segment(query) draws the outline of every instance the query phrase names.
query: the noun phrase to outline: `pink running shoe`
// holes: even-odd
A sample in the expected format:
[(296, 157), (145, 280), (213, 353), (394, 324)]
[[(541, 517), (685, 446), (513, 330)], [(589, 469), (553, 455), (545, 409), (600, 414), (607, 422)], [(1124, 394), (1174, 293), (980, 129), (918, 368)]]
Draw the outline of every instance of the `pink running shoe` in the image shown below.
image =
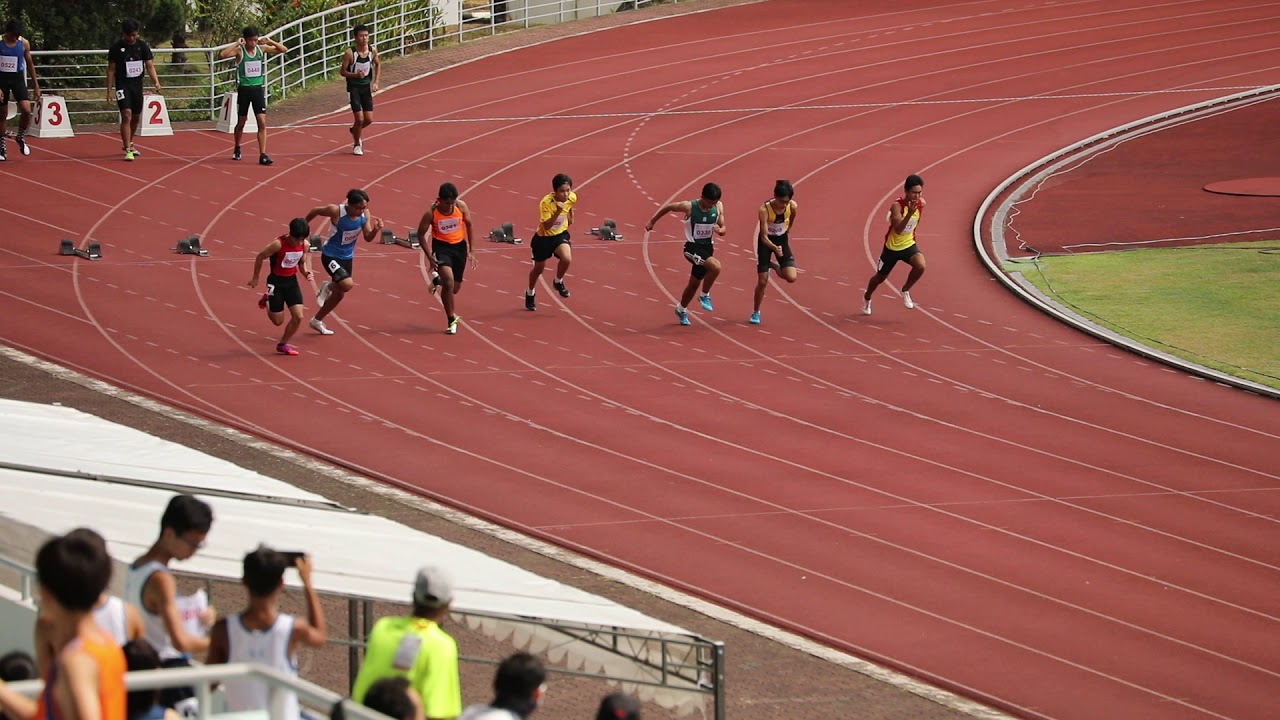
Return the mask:
[(258, 302), (259, 309), (266, 309), (269, 299), (269, 294), (263, 293)]
[(284, 355), (295, 356), (299, 355), (299, 352), (292, 345), (285, 343), (279, 343), (276, 348), (277, 352)]

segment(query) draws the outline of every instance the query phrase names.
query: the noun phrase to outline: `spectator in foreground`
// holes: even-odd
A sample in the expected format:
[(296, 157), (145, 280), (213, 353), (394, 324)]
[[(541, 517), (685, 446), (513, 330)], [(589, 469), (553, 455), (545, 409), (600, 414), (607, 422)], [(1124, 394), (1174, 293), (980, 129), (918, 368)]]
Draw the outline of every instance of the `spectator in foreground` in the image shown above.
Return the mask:
[(455, 640), (442, 629), (441, 624), (448, 612), (453, 598), (452, 578), (440, 567), (428, 566), (420, 569), (416, 578), (412, 599), (412, 615), (379, 618), (369, 635), (364, 660), (352, 689), (352, 697), (357, 702), (364, 703), (366, 693), (375, 682), (384, 678), (405, 677), (421, 699), (425, 717), (431, 720), (450, 720), (458, 716), (462, 709), (457, 645)]
[[(38, 678), (39, 674), (35, 659), (29, 654), (23, 651), (11, 651), (0, 658), (0, 681), (7, 682), (18, 682)], [(0, 708), (0, 720), (17, 720), (16, 718), (12, 718)]]
[(112, 566), (103, 540), (98, 534), (83, 530), (50, 539), (41, 546), (35, 559), (40, 601), (40, 615), (47, 620), (54, 651), (54, 660), (45, 680), (48, 690), (34, 700), (19, 694), (0, 681), (0, 711), (17, 720), (126, 720), (125, 658), (120, 646), (95, 623), (92, 612), (110, 581)]
[(494, 699), (489, 705), (475, 705), (466, 709), (459, 720), (524, 720), (533, 714), (541, 704), (546, 692), (546, 673), (543, 663), (536, 657), (528, 653), (522, 652), (509, 656), (499, 665), (493, 681)]
[(364, 705), (370, 709), (397, 720), (424, 720), (423, 708), (420, 696), (410, 685), (406, 677), (394, 677), (381, 679), (370, 686), (364, 697)]
[[(213, 521), (212, 509), (207, 503), (189, 494), (174, 496), (167, 505), (160, 522), (160, 534), (155, 543), (132, 563), (126, 578), (124, 600), (142, 610), (144, 637), (156, 651), (163, 667), (185, 667), (191, 665), (191, 654), (207, 651), (209, 644), (207, 629), (213, 623), (216, 613), (209, 607), (203, 590), (190, 596), (178, 594), (176, 581), (169, 567), (171, 562), (190, 559), (202, 548)], [(193, 688), (183, 687), (162, 690), (162, 704), (171, 708), (183, 702), (186, 708), (194, 697)]]
[(641, 720), (641, 706), (638, 700), (633, 696), (619, 692), (607, 695), (602, 700), (597, 712), (596, 720)]
[[(326, 642), (326, 629), (323, 611), (311, 581), (312, 566), (310, 557), (299, 553), (283, 553), (261, 546), (244, 557), (242, 580), (248, 595), (247, 607), (239, 613), (219, 620), (212, 629), (207, 663), (257, 663), (296, 677), (298, 668), (296, 654), (297, 646), (320, 647)], [(228, 712), (245, 712), (278, 709), (270, 707), (271, 691), (264, 681), (248, 678), (236, 678), (224, 681), (226, 705)], [(279, 611), (279, 600), (284, 588), (283, 577), (289, 567), (296, 568), (301, 578), (309, 614), (305, 621)], [(293, 720), (301, 716), (296, 693), (283, 692), (279, 695), (282, 706), (271, 717)]]
[[(182, 716), (173, 709), (163, 707), (160, 702), (161, 695), (159, 689), (130, 691), (127, 695), (127, 720), (179, 720)], [(161, 665), (159, 657), (153, 647), (143, 639), (136, 639), (126, 643), (123, 648), (129, 672), (160, 669)]]

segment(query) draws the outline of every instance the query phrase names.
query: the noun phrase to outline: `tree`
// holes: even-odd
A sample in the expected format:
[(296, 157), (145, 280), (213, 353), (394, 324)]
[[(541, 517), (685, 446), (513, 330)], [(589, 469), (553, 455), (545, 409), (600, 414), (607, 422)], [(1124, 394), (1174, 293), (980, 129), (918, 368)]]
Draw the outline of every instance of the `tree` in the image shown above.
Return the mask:
[(188, 10), (186, 0), (56, 0), (5, 0), (9, 14), (23, 20), (29, 37), (39, 49), (50, 50), (95, 49), (106, 47), (120, 36), (120, 20), (133, 17), (143, 25), (143, 34), (153, 42), (164, 42), (185, 25)]

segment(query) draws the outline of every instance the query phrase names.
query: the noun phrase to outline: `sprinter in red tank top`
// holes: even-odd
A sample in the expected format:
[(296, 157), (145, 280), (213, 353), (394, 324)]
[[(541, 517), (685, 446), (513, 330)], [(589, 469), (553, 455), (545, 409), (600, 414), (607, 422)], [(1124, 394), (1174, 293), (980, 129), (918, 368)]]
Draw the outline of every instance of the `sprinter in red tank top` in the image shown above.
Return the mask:
[[(270, 259), (270, 268), (265, 292), (258, 301), (258, 308), (267, 310), (268, 317), (274, 326), (286, 325), (276, 349), (279, 354), (294, 356), (300, 354), (289, 342), (301, 325), (305, 310), (303, 296), (297, 278), (298, 271), (309, 281), (313, 276), (306, 257), (309, 249), (309, 225), (304, 218), (296, 218), (291, 221), (288, 232), (267, 245), (255, 257), (253, 274), (247, 285), (252, 288), (257, 286), (263, 262)], [(286, 307), (290, 310), (287, 325), (284, 311)]]

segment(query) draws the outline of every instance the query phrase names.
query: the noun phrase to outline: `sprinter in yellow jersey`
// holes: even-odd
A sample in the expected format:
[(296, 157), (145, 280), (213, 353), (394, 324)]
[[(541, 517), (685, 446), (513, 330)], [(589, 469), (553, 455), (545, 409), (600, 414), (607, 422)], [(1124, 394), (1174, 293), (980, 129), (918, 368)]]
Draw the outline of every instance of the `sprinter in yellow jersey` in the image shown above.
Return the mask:
[(915, 174), (908, 176), (904, 184), (904, 194), (891, 205), (888, 228), (877, 271), (870, 279), (864, 295), (863, 315), (871, 315), (871, 301), (874, 290), (887, 279), (892, 268), (900, 261), (908, 263), (912, 268), (902, 289), (902, 297), (906, 308), (911, 309), (915, 307), (910, 291), (924, 273), (926, 266), (925, 257), (917, 245), (915, 234), (925, 206), (922, 195), (924, 182), (921, 177)]
[(761, 324), (760, 310), (768, 283), (770, 269), (777, 273), (780, 279), (793, 284), (797, 279), (796, 262), (790, 246), (789, 232), (794, 225), (798, 205), (794, 200), (794, 189), (789, 180), (779, 180), (775, 182), (774, 197), (764, 203), (758, 211), (757, 264), (758, 280), (754, 295), (754, 309), (748, 321), (752, 324)]

